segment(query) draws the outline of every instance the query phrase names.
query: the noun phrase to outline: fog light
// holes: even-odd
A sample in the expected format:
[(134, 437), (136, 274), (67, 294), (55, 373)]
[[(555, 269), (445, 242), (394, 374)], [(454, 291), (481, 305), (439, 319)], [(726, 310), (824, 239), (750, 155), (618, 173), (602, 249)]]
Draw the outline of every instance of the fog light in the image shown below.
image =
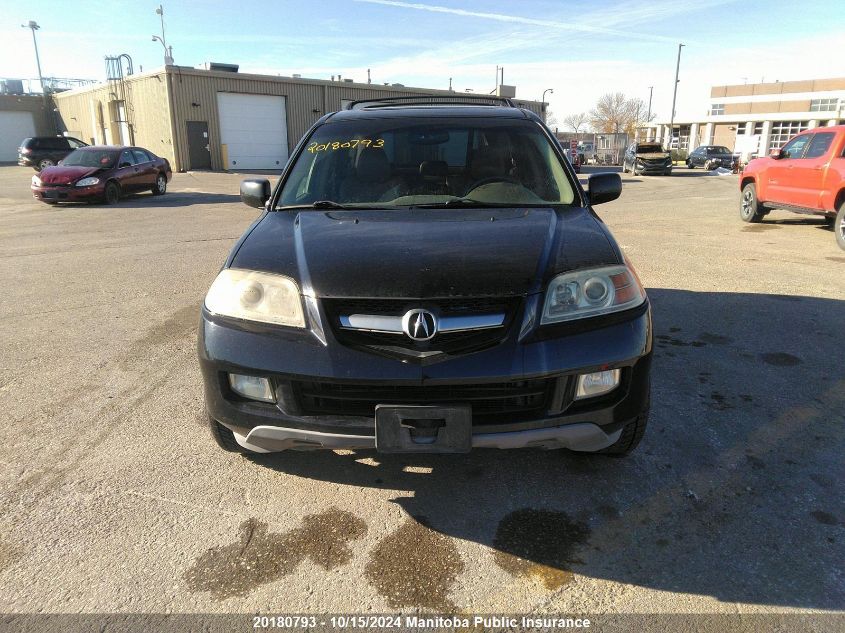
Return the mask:
[(229, 374), (229, 383), (233, 391), (247, 398), (268, 402), (275, 402), (275, 398), (270, 384), (268, 378), (235, 374)]
[(618, 369), (603, 371), (580, 375), (578, 380), (575, 398), (580, 399), (592, 397), (605, 394), (613, 390), (619, 385), (621, 371)]

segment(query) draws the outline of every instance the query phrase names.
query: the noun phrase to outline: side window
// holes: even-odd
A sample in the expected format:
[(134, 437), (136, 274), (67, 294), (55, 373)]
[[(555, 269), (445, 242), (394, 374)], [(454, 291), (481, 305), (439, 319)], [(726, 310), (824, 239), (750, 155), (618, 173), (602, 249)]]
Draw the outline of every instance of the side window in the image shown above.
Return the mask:
[(121, 153), (118, 164), (118, 167), (124, 167), (128, 165), (135, 165), (135, 160), (130, 150), (125, 150)]
[(832, 143), (834, 136), (834, 132), (823, 132), (814, 134), (810, 142), (805, 155), (805, 158), (817, 158), (826, 154)]
[(146, 163), (151, 161), (150, 157), (142, 150), (136, 149), (132, 151), (134, 155), (136, 164), (141, 164)]
[(72, 149), (77, 149), (85, 146), (83, 143), (74, 139), (68, 138), (67, 140), (69, 144)]
[(782, 149), (784, 158), (795, 159), (800, 158), (808, 141), (809, 141), (810, 136), (805, 134), (794, 138), (785, 145)]

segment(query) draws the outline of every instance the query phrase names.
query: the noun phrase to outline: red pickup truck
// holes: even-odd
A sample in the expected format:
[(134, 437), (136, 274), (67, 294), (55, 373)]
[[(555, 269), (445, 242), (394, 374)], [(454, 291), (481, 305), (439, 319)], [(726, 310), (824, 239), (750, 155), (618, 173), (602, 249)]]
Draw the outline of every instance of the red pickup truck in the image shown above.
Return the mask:
[(794, 137), (780, 149), (772, 150), (769, 157), (752, 160), (743, 171), (740, 180), (741, 197), (740, 202), (740, 218), (746, 222), (758, 222), (774, 208), (780, 208), (799, 213), (822, 215), (833, 223), (837, 244), (845, 251), (845, 125), (810, 129)]

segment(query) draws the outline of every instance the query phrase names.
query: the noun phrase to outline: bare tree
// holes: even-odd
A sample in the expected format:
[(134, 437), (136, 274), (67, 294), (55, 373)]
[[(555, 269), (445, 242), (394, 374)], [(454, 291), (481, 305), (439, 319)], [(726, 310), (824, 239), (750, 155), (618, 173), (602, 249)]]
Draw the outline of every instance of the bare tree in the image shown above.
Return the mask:
[(596, 107), (590, 112), (590, 121), (595, 131), (606, 133), (618, 133), (623, 131), (630, 121), (630, 110), (628, 107), (628, 100), (622, 92), (608, 93), (602, 96), (597, 103)]
[(563, 121), (564, 125), (572, 129), (577, 136), (582, 128), (588, 123), (589, 119), (587, 113), (581, 112), (583, 113), (571, 114), (565, 117)]
[(640, 98), (628, 98), (622, 93), (609, 93), (602, 96), (595, 107), (590, 113), (590, 121), (596, 131), (607, 133), (618, 133), (623, 132), (633, 134), (637, 127), (649, 122), (655, 118), (653, 112), (649, 118), (646, 106)]
[(545, 121), (546, 125), (550, 128), (554, 128), (558, 123), (556, 116), (553, 113), (547, 106), (545, 112)]

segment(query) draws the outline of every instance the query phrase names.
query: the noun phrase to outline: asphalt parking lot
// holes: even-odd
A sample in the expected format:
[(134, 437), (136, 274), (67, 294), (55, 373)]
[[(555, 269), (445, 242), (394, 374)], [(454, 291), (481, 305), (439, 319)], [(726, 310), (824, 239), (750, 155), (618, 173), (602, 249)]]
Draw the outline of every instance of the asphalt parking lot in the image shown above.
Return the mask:
[(248, 459), (218, 450), (206, 429), (195, 349), (199, 304), (230, 248), (258, 213), (238, 202), (238, 174), (177, 173), (166, 196), (139, 195), (115, 205), (47, 206), (30, 198), (30, 169), (0, 166), (0, 412), (0, 612), (442, 612), (754, 612), (845, 609), (845, 508), (845, 368), (842, 339), (845, 318), (845, 256), (821, 220), (775, 211), (760, 225), (739, 221), (737, 178), (678, 168), (672, 178), (624, 176), (623, 197), (597, 209), (632, 259), (653, 303), (656, 344), (651, 425), (638, 451), (627, 459), (584, 457), (560, 452), (476, 451), (466, 456), (381, 456), (374, 453), (291, 453)]

